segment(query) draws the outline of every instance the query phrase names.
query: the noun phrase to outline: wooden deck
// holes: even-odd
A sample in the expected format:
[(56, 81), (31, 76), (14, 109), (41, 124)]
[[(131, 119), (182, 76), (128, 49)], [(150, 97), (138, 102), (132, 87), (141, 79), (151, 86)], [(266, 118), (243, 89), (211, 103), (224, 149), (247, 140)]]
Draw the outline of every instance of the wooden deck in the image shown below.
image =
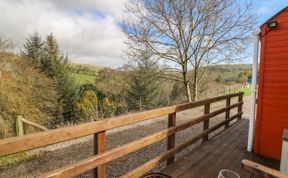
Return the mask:
[(248, 172), (242, 169), (241, 164), (241, 159), (249, 159), (267, 166), (275, 169), (279, 170), (279, 162), (269, 159), (261, 157), (252, 153), (247, 152), (246, 148), (248, 129), (248, 120), (242, 119), (227, 129), (205, 142), (201, 144), (192, 151), (169, 166), (163, 170), (163, 173), (170, 175), (174, 178), (178, 177), (185, 178), (210, 178), (217, 177), (218, 173), (221, 169), (228, 169), (233, 170), (239, 174), (242, 178), (257, 177), (252, 175)]

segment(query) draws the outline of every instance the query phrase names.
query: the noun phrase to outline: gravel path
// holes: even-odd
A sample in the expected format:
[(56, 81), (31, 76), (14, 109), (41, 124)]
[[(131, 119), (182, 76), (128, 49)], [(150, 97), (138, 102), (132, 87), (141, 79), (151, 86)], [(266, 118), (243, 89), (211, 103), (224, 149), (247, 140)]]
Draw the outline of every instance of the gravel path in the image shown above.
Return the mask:
[[(35, 176), (87, 158), (93, 154), (93, 142), (92, 137), (86, 137), (77, 140), (59, 144), (56, 146), (50, 146), (42, 149), (37, 157), (29, 161), (27, 161), (5, 168), (0, 169), (0, 177), (6, 178), (25, 177), (35, 177)], [(107, 168), (107, 177), (110, 178), (118, 177), (158, 155), (162, 152), (166, 150), (166, 140), (163, 140), (123, 157), (108, 163)], [(115, 148), (121, 145), (161, 130), (167, 127), (167, 117), (161, 117), (149, 122), (144, 122), (126, 128), (126, 129), (110, 131), (107, 136), (107, 149)], [(176, 134), (176, 144), (191, 138), (191, 136), (201, 132), (203, 127), (202, 123)], [(186, 120), (202, 115), (203, 111), (203, 107), (197, 108), (177, 113), (177, 123), (180, 123)], [(243, 109), (244, 113), (243, 117), (248, 119), (249, 109), (249, 97), (245, 97)], [(224, 120), (224, 113), (210, 120), (210, 125), (212, 126)], [(176, 159), (184, 155), (199, 143), (194, 144), (187, 149), (176, 155)], [(211, 105), (211, 111), (224, 106), (225, 102), (219, 102)], [(92, 170), (79, 176), (80, 177), (92, 177)], [(163, 163), (152, 171), (159, 171), (166, 165)], [(231, 115), (235, 114), (237, 109), (233, 109)], [(220, 129), (210, 135), (214, 135), (221, 131)]]

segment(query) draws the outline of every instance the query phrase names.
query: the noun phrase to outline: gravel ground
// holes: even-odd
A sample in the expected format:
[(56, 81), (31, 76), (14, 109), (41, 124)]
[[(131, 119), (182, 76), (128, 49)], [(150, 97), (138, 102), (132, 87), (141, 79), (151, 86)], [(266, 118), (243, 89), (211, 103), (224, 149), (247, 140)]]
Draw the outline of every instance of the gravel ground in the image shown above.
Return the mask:
[[(20, 163), (16, 165), (12, 165), (8, 167), (0, 169), (0, 177), (6, 178), (25, 177), (34, 177), (40, 174), (45, 173), (54, 169), (59, 168), (89, 157), (93, 154), (93, 141), (91, 136), (83, 138), (46, 147), (38, 150), (38, 156), (31, 160)], [(166, 140), (164, 140), (148, 146), (142, 149), (113, 161), (107, 164), (107, 177), (110, 178), (118, 177), (146, 162), (166, 150)], [(151, 121), (143, 122), (140, 124), (135, 124), (124, 129), (118, 129), (110, 131), (107, 136), (107, 149), (115, 148), (121, 145), (161, 130), (167, 127), (167, 117), (161, 117)], [(176, 134), (176, 144), (178, 144), (201, 132), (203, 127), (202, 123)], [(202, 115), (203, 111), (203, 107), (200, 107), (178, 113), (177, 114), (177, 124), (189, 119)], [(248, 119), (249, 109), (249, 97), (245, 97), (243, 109), (244, 113), (243, 117)], [(224, 114), (222, 114), (210, 120), (210, 125), (212, 126), (224, 120)], [(199, 143), (194, 144), (187, 149), (176, 155), (176, 159), (178, 159), (193, 149)], [(211, 111), (224, 106), (225, 102), (219, 102), (211, 105)], [(165, 166), (165, 162), (164, 162), (151, 171), (160, 171)], [(93, 175), (92, 170), (86, 173), (77, 177), (92, 177)], [(218, 130), (210, 135), (214, 135), (221, 131), (219, 128)], [(237, 109), (233, 109), (231, 115), (236, 113)]]

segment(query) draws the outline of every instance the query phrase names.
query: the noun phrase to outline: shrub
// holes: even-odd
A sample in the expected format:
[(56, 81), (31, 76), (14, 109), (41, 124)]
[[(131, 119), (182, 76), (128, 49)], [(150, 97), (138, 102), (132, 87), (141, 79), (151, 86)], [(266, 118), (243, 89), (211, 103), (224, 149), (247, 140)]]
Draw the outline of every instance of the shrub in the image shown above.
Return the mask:
[(1, 132), (0, 137), (8, 137), (16, 135), (15, 130), (15, 121), (18, 115), (21, 115), (25, 118), (29, 120), (43, 125), (47, 123), (53, 119), (52, 115), (56, 108), (57, 104), (58, 93), (56, 91), (53, 81), (37, 70), (29, 65), (26, 60), (16, 55), (7, 53), (0, 53), (0, 114)]
[(98, 100), (96, 95), (94, 91), (85, 91), (83, 94), (82, 98), (76, 103), (74, 108), (77, 116), (77, 120), (86, 121), (91, 120), (93, 121), (95, 117), (96, 119), (98, 114), (97, 112), (98, 104)]
[(101, 107), (102, 109), (102, 113), (104, 117), (110, 117), (114, 115), (116, 108), (114, 104), (115, 103), (112, 103), (106, 96), (103, 100)]

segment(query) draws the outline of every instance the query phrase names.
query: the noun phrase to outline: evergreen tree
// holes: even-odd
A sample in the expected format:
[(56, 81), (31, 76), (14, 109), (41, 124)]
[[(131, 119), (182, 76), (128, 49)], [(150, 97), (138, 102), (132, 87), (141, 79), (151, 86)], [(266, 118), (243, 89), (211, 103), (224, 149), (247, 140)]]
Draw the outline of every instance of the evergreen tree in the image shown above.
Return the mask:
[(62, 53), (61, 52), (57, 41), (53, 34), (51, 34), (47, 36), (44, 49), (44, 54), (45, 54), (41, 61), (41, 70), (45, 72), (48, 76), (53, 77), (57, 77), (57, 75), (62, 75), (60, 74), (67, 71), (65, 71), (66, 65), (65, 60)]
[(60, 117), (64, 116), (64, 118), (71, 120), (71, 118), (74, 114), (74, 107), (73, 107), (77, 100), (77, 88), (72, 77), (68, 74), (68, 66), (67, 62), (62, 54), (58, 43), (56, 39), (53, 34), (48, 35), (44, 43), (41, 38), (37, 32), (36, 32), (28, 37), (24, 46), (24, 51), (22, 51), (22, 55), (26, 57), (28, 61), (30, 61), (35, 67), (39, 69), (49, 77), (53, 80), (56, 87), (59, 95), (58, 102), (58, 109), (57, 116)]
[(71, 117), (75, 115), (74, 106), (77, 101), (78, 95), (78, 90), (76, 85), (73, 79), (69, 74), (68, 68), (68, 64), (65, 62), (65, 58), (61, 52), (59, 45), (56, 39), (53, 34), (49, 34), (51, 35), (48, 35), (45, 42), (44, 51), (44, 56), (42, 60), (41, 70), (46, 73), (49, 77), (53, 78), (54, 80), (60, 96), (59, 101), (59, 108), (63, 108), (64, 111), (62, 111), (65, 119), (71, 121), (75, 118)]
[(21, 55), (26, 58), (29, 62), (37, 67), (40, 67), (41, 63), (41, 59), (43, 58), (44, 53), (43, 49), (44, 45), (44, 43), (41, 38), (39, 34), (36, 32), (32, 33), (34, 34), (28, 36), (28, 38), (26, 38), (26, 42), (24, 45), (24, 49), (25, 50), (21, 51)]
[(141, 103), (141, 109), (148, 109), (153, 108), (159, 105), (160, 99), (160, 82), (156, 76), (158, 68), (156, 62), (152, 61), (149, 54), (141, 54), (140, 59), (141, 57), (141, 59), (137, 61), (137, 68), (133, 69), (130, 86), (131, 86), (129, 91), (128, 92), (128, 102), (130, 106), (135, 104), (140, 106)]
[(182, 82), (175, 82), (173, 86), (173, 89), (172, 89), (170, 97), (172, 98), (169, 98), (173, 101), (171, 102), (174, 102), (178, 100), (182, 97), (185, 92), (185, 90), (184, 86)]

